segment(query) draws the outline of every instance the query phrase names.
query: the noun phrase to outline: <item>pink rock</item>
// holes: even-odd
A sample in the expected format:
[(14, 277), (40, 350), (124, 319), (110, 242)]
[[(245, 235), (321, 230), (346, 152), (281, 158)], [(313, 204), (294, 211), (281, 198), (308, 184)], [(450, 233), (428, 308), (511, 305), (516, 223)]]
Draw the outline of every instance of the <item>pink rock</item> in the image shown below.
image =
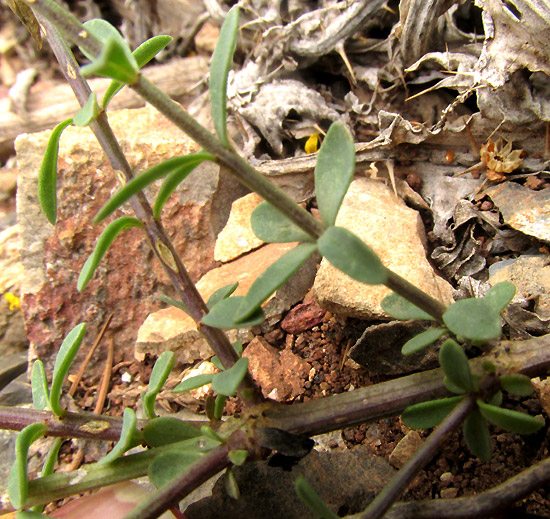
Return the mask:
[(290, 311), (281, 322), (281, 328), (287, 332), (293, 334), (297, 334), (309, 329), (321, 323), (325, 312), (314, 300), (309, 302), (300, 304), (291, 309)]

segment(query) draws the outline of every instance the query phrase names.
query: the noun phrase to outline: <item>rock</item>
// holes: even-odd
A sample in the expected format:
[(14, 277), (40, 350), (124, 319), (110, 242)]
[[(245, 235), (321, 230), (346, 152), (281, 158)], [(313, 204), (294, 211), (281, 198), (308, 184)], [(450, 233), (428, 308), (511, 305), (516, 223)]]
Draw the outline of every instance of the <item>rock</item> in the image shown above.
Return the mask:
[(423, 440), (417, 431), (411, 430), (400, 440), (388, 458), (391, 465), (397, 468), (401, 468), (423, 444)]
[[(33, 355), (46, 361), (48, 371), (52, 366), (53, 356), (64, 336), (79, 322), (87, 322), (88, 328), (86, 343), (93, 340), (111, 312), (113, 316), (109, 331), (114, 336), (117, 347), (115, 362), (131, 359), (138, 328), (148, 315), (159, 306), (157, 294), (172, 290), (169, 280), (155, 258), (143, 233), (137, 229), (129, 229), (113, 243), (86, 290), (81, 294), (76, 291), (76, 281), (81, 267), (93, 249), (97, 239), (106, 224), (92, 225), (93, 216), (118, 187), (116, 177), (89, 128), (68, 127), (61, 138), (58, 166), (58, 224), (52, 228), (41, 212), (37, 198), (37, 174), (51, 131), (19, 136), (16, 145), (20, 173), (18, 189), (18, 220), (21, 227), (22, 260), (25, 271), (22, 289), (24, 315)], [(197, 279), (217, 264), (212, 256), (215, 238), (227, 220), (231, 203), (246, 192), (214, 163), (204, 163), (183, 182), (164, 208), (163, 221), (193, 280)], [(169, 158), (195, 151), (198, 146), (152, 108), (109, 112), (109, 120), (130, 163), (138, 173)], [(132, 213), (126, 206), (117, 215)], [(93, 373), (94, 360), (88, 371)], [(148, 191), (150, 196), (158, 187)]]
[(535, 388), (537, 396), (546, 414), (549, 415), (550, 413), (550, 378), (545, 378), (541, 379), (539, 376), (530, 380)]
[(287, 332), (293, 334), (297, 334), (307, 330), (321, 323), (326, 312), (314, 301), (308, 301), (310, 302), (300, 304), (291, 309), (289, 312), (281, 322), (281, 328)]
[[(220, 370), (211, 362), (207, 361), (203, 361), (196, 366), (189, 370), (184, 373), (181, 379), (181, 383), (182, 382), (188, 379), (202, 375), (211, 374), (217, 374)], [(205, 385), (189, 391), (190, 396), (197, 400), (204, 400), (208, 394), (211, 389), (211, 384), (205, 384)]]
[(528, 188), (513, 182), (504, 182), (500, 184), (486, 189), (485, 193), (492, 199), (499, 209), (506, 224), (528, 235), (533, 236), (541, 240), (550, 241), (550, 191), (546, 190), (534, 191)]
[(308, 376), (311, 366), (304, 360), (287, 349), (280, 352), (274, 348), (260, 336), (252, 340), (243, 353), (243, 357), (249, 358), (249, 370), (253, 378), (261, 388), (265, 397), (281, 402), (294, 399), (304, 391), (304, 383)]
[(233, 202), (227, 223), (218, 236), (215, 246), (214, 253), (214, 257), (217, 261), (226, 262), (236, 258), (241, 255), (262, 245), (264, 242), (257, 237), (253, 232), (250, 219), (252, 212), (263, 199), (255, 193), (251, 193)]
[[(337, 218), (336, 225), (345, 227), (361, 238), (378, 254), (384, 265), (433, 297), (447, 304), (452, 302), (452, 287), (435, 273), (426, 258), (425, 249), (426, 237), (420, 215), (394, 196), (392, 190), (382, 183), (366, 178), (360, 178), (353, 181), (343, 203)], [(380, 306), (382, 299), (391, 292), (384, 286), (365, 285), (353, 280), (323, 259), (314, 284), (314, 292), (317, 300), (322, 307), (339, 314), (366, 319), (388, 319), (387, 315)]]

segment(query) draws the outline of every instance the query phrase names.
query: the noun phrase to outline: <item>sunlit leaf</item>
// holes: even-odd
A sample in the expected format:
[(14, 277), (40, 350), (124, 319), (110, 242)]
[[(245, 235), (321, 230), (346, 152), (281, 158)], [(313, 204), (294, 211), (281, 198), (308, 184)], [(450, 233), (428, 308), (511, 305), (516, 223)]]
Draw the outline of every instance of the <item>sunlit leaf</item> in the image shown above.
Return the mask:
[(546, 424), (544, 419), (534, 417), (524, 413), (487, 404), (478, 399), (477, 403), (482, 416), (488, 421), (508, 431), (520, 434), (531, 434), (537, 431)]
[(482, 298), (480, 299), (465, 299), (457, 301), (449, 306), (443, 316), (444, 324), (456, 335), (469, 339), (477, 341), (487, 341), (500, 338), (501, 332), (501, 321), (499, 312), (495, 311), (493, 304)]
[(38, 410), (45, 410), (50, 408), (48, 382), (43, 362), (39, 360), (34, 361), (31, 373), (31, 384), (33, 407)]
[(238, 466), (243, 465), (248, 455), (248, 451), (246, 450), (231, 450), (228, 454), (230, 460), (233, 464)]
[(334, 226), (338, 212), (353, 177), (355, 169), (355, 151), (353, 137), (345, 125), (341, 123), (332, 123), (319, 151), (315, 169), (315, 190), (317, 205), (324, 223), (328, 226)]
[(339, 516), (334, 513), (321, 498), (313, 488), (306, 480), (304, 477), (300, 476), (295, 480), (295, 489), (297, 494), (302, 501), (311, 511), (316, 517), (320, 517), (322, 519), (339, 519)]
[(223, 145), (229, 147), (229, 141), (227, 135), (226, 118), (227, 120), (227, 107), (226, 103), (228, 74), (231, 66), (236, 45), (239, 23), (239, 7), (236, 5), (230, 9), (222, 26), (219, 35), (218, 41), (212, 57), (210, 68), (210, 77), (209, 86), (211, 105), (213, 123), (217, 134), (220, 140)]
[(396, 293), (392, 292), (382, 300), (381, 307), (387, 314), (396, 319), (403, 320), (433, 320), (433, 317)]
[(213, 307), (208, 314), (203, 317), (202, 322), (209, 326), (222, 329), (230, 329), (245, 328), (260, 324), (264, 321), (265, 317), (261, 307), (246, 320), (237, 322), (235, 317), (245, 296), (234, 296), (222, 300)]
[(407, 341), (404, 345), (401, 350), (403, 355), (409, 355), (417, 352), (423, 349), (433, 343), (443, 335), (449, 331), (445, 328), (430, 328)]
[(252, 213), (251, 218), (251, 224), (254, 234), (260, 239), (268, 243), (287, 243), (307, 241), (311, 241), (314, 239), (302, 230), (294, 223), (276, 208), (264, 200), (257, 206)]
[[(24, 510), (22, 511), (18, 511), (15, 515), (15, 519), (48, 519), (48, 516), (45, 515), (41, 513), (31, 510)], [(6, 519), (10, 516), (6, 515)]]
[(206, 304), (209, 309), (213, 307), (219, 302), (224, 299), (232, 295), (237, 288), (239, 283), (235, 282), (236, 283), (229, 284), (225, 286), (218, 289), (211, 295)]
[(52, 378), (50, 394), (50, 409), (60, 418), (65, 412), (61, 405), (60, 400), (62, 387), (71, 365), (76, 355), (84, 337), (86, 330), (86, 323), (80, 323), (69, 332), (62, 343), (56, 357)]
[(469, 391), (474, 389), (471, 371), (467, 357), (462, 348), (452, 339), (448, 339), (442, 344), (439, 354), (439, 362), (445, 374), (449, 379), (453, 385), (465, 391)]
[(215, 374), (203, 374), (188, 378), (179, 383), (172, 391), (176, 393), (188, 391), (199, 388), (207, 384), (210, 384)]
[(462, 396), (457, 396), (424, 402), (407, 407), (402, 414), (402, 419), (404, 423), (410, 427), (421, 429), (425, 429), (434, 427), (438, 425), (454, 408), (464, 397)]
[(81, 72), (82, 76), (87, 77), (94, 76), (105, 77), (119, 81), (125, 84), (134, 84), (139, 77), (139, 69), (135, 59), (125, 41), (122, 45), (119, 40), (109, 36), (99, 56), (90, 63), (81, 67)]
[(463, 431), (466, 442), (471, 452), (483, 461), (485, 462), (490, 459), (492, 450), (491, 445), (490, 436), (487, 424), (485, 420), (481, 415), (478, 409), (476, 409), (467, 416), (463, 426)]
[(38, 182), (38, 197), (42, 210), (49, 221), (52, 225), (56, 223), (57, 213), (57, 164), (59, 149), (59, 143), (63, 130), (72, 123), (72, 118), (59, 123), (53, 130), (50, 136), (44, 156), (40, 168)]
[(23, 508), (28, 496), (28, 485), (27, 462), (28, 451), (32, 443), (45, 434), (47, 428), (45, 424), (39, 422), (26, 426), (17, 436), (15, 446), (15, 461), (10, 472), (8, 482), (8, 494), (13, 507), (17, 509)]
[(147, 392), (143, 396), (143, 407), (146, 418), (151, 419), (155, 418), (154, 405), (156, 397), (161, 390), (169, 375), (173, 367), (175, 354), (171, 351), (164, 351), (157, 359), (154, 365), (151, 375)]
[(233, 472), (231, 469), (227, 469), (224, 477), (225, 477), (224, 483), (227, 494), (233, 499), (238, 500), (240, 497), (240, 490), (237, 482)]
[(245, 321), (259, 309), (263, 303), (295, 273), (317, 249), (316, 244), (306, 243), (302, 243), (292, 249), (279, 258), (264, 271), (253, 283), (241, 304), (235, 316), (236, 322)]
[(73, 124), (77, 126), (82, 127), (88, 126), (91, 122), (95, 120), (100, 112), (100, 108), (97, 102), (97, 98), (95, 92), (92, 92), (89, 97), (87, 101), (75, 115), (73, 118)]
[(502, 387), (505, 390), (509, 393), (519, 396), (527, 396), (533, 393), (534, 388), (529, 377), (521, 374), (514, 374), (510, 375), (503, 375), (498, 378)]
[(220, 373), (216, 374), (212, 382), (212, 388), (216, 393), (227, 396), (233, 396), (247, 373), (248, 367), (248, 358), (239, 358), (232, 367)]
[(190, 312), (186, 305), (181, 301), (176, 300), (170, 297), (163, 294), (159, 295), (159, 299), (163, 302), (181, 310), (187, 314), (188, 315), (190, 315)]
[[(117, 39), (122, 44), (126, 44), (126, 43), (121, 33), (111, 24), (105, 20), (100, 18), (94, 18), (83, 23), (83, 27), (93, 36), (102, 43), (105, 44), (109, 38)], [(91, 54), (84, 48), (79, 48), (82, 52), (91, 62), (96, 56)]]
[(387, 279), (386, 270), (378, 257), (370, 247), (366, 245), (363, 241), (348, 230), (342, 227), (333, 226), (328, 228), (318, 240), (317, 242), (320, 253), (334, 266), (352, 278), (366, 284), (383, 284)]
[(90, 281), (101, 260), (116, 237), (124, 230), (135, 227), (142, 228), (143, 224), (137, 219), (133, 217), (123, 216), (109, 223), (100, 236), (93, 252), (88, 258), (83, 266), (78, 279), (77, 286), (78, 291), (82, 292)]
[(174, 417), (167, 416), (165, 417), (158, 417), (153, 419), (148, 422), (143, 430), (144, 439), (148, 446), (152, 447), (156, 447), (191, 439), (201, 435), (197, 428), (182, 420)]
[(173, 479), (183, 474), (194, 463), (201, 458), (202, 454), (197, 452), (189, 452), (171, 451), (173, 452), (163, 453), (157, 456), (151, 463), (148, 469), (148, 476), (153, 485), (159, 488)]
[(491, 304), (496, 312), (499, 313), (511, 302), (516, 292), (516, 287), (511, 282), (503, 281), (490, 288), (484, 298), (485, 301)]
[(105, 457), (102, 458), (97, 462), (102, 464), (111, 462), (123, 455), (128, 450), (136, 445), (136, 438), (139, 436), (136, 428), (137, 420), (135, 412), (130, 408), (125, 408), (123, 414), (123, 421), (120, 438), (113, 448)]

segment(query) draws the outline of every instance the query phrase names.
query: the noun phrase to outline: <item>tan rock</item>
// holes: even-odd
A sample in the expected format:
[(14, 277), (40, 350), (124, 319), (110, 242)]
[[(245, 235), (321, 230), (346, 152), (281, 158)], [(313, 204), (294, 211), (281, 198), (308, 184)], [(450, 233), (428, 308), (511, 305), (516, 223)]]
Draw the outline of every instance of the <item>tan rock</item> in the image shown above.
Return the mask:
[(389, 457), (389, 461), (392, 466), (399, 468), (403, 466), (422, 445), (423, 441), (418, 432), (414, 430), (411, 430), (400, 440), (392, 452)]
[[(348, 229), (357, 235), (377, 253), (384, 265), (435, 298), (447, 304), (452, 302), (452, 286), (435, 273), (426, 258), (425, 246), (426, 240), (424, 228), (419, 214), (405, 205), (385, 184), (371, 179), (359, 178), (352, 183), (343, 203), (337, 218), (336, 224)], [(314, 284), (315, 296), (321, 306), (336, 313), (366, 319), (388, 319), (387, 315), (380, 306), (382, 300), (391, 291), (382, 285), (366, 285), (353, 280), (323, 259)]]
[(251, 193), (233, 202), (227, 223), (218, 236), (214, 251), (214, 256), (215, 260), (225, 262), (232, 260), (245, 253), (262, 245), (264, 242), (256, 237), (252, 229), (251, 222), (251, 215), (253, 211), (263, 199), (255, 193)]

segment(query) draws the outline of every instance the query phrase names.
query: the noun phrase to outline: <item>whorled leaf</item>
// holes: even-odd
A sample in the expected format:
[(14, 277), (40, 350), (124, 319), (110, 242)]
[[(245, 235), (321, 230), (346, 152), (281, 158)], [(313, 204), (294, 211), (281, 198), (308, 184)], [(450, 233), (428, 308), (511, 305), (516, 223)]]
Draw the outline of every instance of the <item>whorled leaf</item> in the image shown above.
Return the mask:
[(198, 437), (200, 433), (198, 429), (190, 424), (180, 419), (174, 417), (166, 416), (164, 417), (158, 417), (151, 420), (147, 423), (143, 430), (144, 439), (148, 446), (155, 447), (174, 443)]
[(261, 324), (265, 318), (264, 314), (261, 308), (260, 308), (246, 320), (242, 321), (237, 321), (235, 317), (245, 297), (243, 296), (235, 296), (224, 299), (211, 308), (209, 313), (203, 317), (202, 322), (208, 326), (223, 329), (230, 329), (245, 328)]
[(407, 341), (403, 346), (401, 351), (403, 355), (409, 355), (417, 352), (423, 349), (431, 344), (449, 331), (445, 328), (430, 328)]
[(207, 301), (206, 306), (210, 309), (222, 300), (227, 298), (233, 294), (237, 288), (239, 283), (235, 282), (224, 286), (214, 292)]
[(474, 389), (472, 375), (467, 356), (459, 345), (453, 339), (448, 339), (442, 344), (439, 354), (439, 362), (446, 376), (452, 384), (466, 392)]
[(239, 8), (236, 4), (229, 11), (219, 33), (218, 41), (212, 57), (210, 68), (210, 75), (209, 88), (213, 123), (218, 137), (223, 145), (228, 147), (230, 146), (227, 134), (226, 120), (227, 118), (227, 83), (229, 70), (231, 66), (236, 45), (239, 23)]
[(84, 127), (89, 125), (93, 121), (96, 119), (101, 110), (97, 102), (97, 98), (95, 92), (92, 92), (89, 97), (87, 101), (81, 108), (73, 117), (73, 124), (80, 127)]
[(494, 406), (483, 402), (478, 398), (477, 403), (482, 416), (488, 421), (508, 431), (520, 434), (531, 434), (537, 431), (546, 424), (544, 419), (540, 419), (521, 412)]
[(311, 241), (314, 239), (302, 230), (275, 207), (268, 202), (264, 201), (257, 206), (252, 213), (251, 218), (251, 223), (254, 234), (260, 239), (268, 243), (281, 243), (304, 242)]
[(52, 377), (49, 402), (51, 410), (56, 416), (61, 417), (65, 412), (60, 402), (62, 387), (71, 365), (84, 337), (86, 330), (86, 323), (80, 323), (69, 332), (62, 343), (57, 354)]
[(449, 306), (443, 315), (444, 324), (456, 335), (475, 341), (487, 341), (500, 338), (501, 332), (501, 319), (499, 313), (495, 309), (492, 302), (481, 298), (479, 299), (465, 299), (457, 301)]
[(62, 133), (66, 127), (72, 124), (72, 118), (59, 123), (52, 131), (40, 168), (38, 180), (38, 197), (42, 210), (49, 222), (53, 225), (56, 223), (57, 215), (57, 164), (59, 149), (59, 143)]
[(366, 284), (382, 284), (386, 282), (387, 278), (386, 270), (378, 257), (370, 247), (366, 245), (363, 241), (348, 230), (342, 227), (333, 226), (328, 228), (318, 240), (317, 243), (320, 253), (334, 266), (352, 278)]
[(402, 419), (404, 423), (410, 427), (421, 429), (425, 429), (434, 427), (438, 425), (454, 408), (464, 397), (462, 396), (458, 396), (424, 402), (407, 407), (402, 414)]
[(77, 286), (78, 291), (81, 292), (85, 289), (91, 279), (101, 260), (116, 237), (123, 231), (132, 227), (142, 228), (143, 224), (137, 219), (133, 217), (124, 216), (117, 219), (108, 224), (100, 236), (93, 252), (88, 258), (83, 266), (78, 279)]
[(403, 320), (433, 320), (433, 317), (396, 293), (392, 292), (382, 300), (381, 307), (387, 314), (396, 319)]
[(156, 418), (154, 407), (155, 400), (158, 394), (161, 390), (169, 375), (173, 367), (175, 354), (171, 351), (164, 351), (157, 359), (155, 363), (151, 374), (147, 391), (143, 394), (143, 407), (146, 418), (151, 419)]
[(135, 412), (130, 408), (125, 408), (123, 414), (123, 421), (120, 438), (111, 451), (104, 457), (99, 460), (97, 464), (102, 464), (111, 462), (123, 455), (128, 450), (136, 445), (136, 439), (141, 436), (136, 429), (137, 419)]
[(32, 367), (31, 376), (31, 386), (33, 405), (34, 409), (41, 410), (46, 410), (50, 408), (48, 382), (43, 362), (40, 360), (35, 360)]
[(315, 191), (318, 208), (322, 219), (326, 226), (334, 226), (338, 212), (353, 177), (355, 169), (355, 150), (353, 138), (347, 127), (341, 123), (332, 123), (319, 151), (315, 169)]
[(499, 377), (499, 381), (501, 385), (501, 387), (509, 393), (519, 396), (527, 396), (533, 393), (534, 388), (529, 377), (525, 375), (519, 374), (513, 374), (509, 375), (503, 375)]
[(239, 358), (232, 367), (215, 375), (212, 381), (212, 389), (217, 393), (226, 396), (233, 396), (246, 375), (248, 368), (248, 358)]
[(516, 287), (511, 282), (503, 281), (490, 288), (484, 298), (485, 301), (492, 305), (495, 311), (499, 313), (511, 302), (516, 292)]
[(295, 480), (295, 491), (304, 504), (308, 507), (315, 516), (324, 519), (339, 519), (339, 516), (335, 514), (321, 498), (304, 477), (300, 476)]
[(189, 469), (190, 466), (201, 458), (203, 454), (196, 452), (188, 452), (174, 451), (161, 454), (155, 457), (149, 466), (148, 471), (148, 475), (149, 479), (154, 486), (159, 488), (184, 472)]
[(199, 388), (207, 384), (211, 383), (213, 379), (215, 374), (203, 374), (188, 378), (184, 380), (174, 387), (173, 392), (176, 393), (188, 391)]
[(485, 420), (480, 413), (478, 409), (474, 409), (467, 417), (463, 425), (463, 431), (465, 440), (471, 452), (483, 461), (485, 462), (490, 459), (492, 450), (491, 445), (490, 436), (487, 424)]

